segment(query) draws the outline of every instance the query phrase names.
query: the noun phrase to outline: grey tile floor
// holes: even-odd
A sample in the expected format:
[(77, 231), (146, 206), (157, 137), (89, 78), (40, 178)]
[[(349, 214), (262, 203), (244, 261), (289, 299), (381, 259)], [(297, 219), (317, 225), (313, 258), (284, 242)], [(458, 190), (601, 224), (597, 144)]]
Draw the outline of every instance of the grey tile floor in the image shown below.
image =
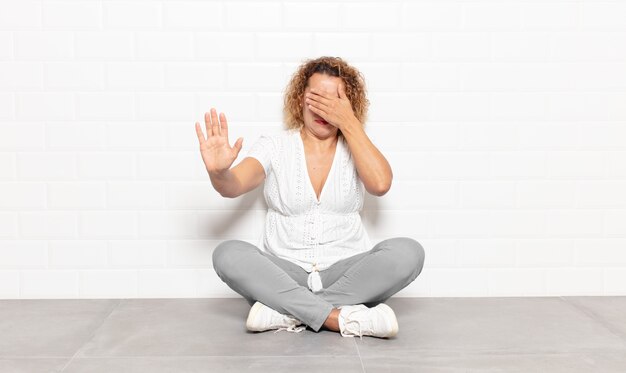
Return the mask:
[(400, 326), (398, 335), (391, 339), (341, 337), (338, 333), (323, 330), (317, 334), (309, 329), (299, 333), (265, 331), (259, 334), (245, 330), (245, 320), (250, 306), (241, 298), (191, 299), (0, 300), (0, 372), (236, 372), (240, 371), (305, 372), (333, 371), (348, 372), (626, 372), (626, 297), (517, 297), (495, 298), (406, 298), (396, 297), (386, 302), (395, 310)]

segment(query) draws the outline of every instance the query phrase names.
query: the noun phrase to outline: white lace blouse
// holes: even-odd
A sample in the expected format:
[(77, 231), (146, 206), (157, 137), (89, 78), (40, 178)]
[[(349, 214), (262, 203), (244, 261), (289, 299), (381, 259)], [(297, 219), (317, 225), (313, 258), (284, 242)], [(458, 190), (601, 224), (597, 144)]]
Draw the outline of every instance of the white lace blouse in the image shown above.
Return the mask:
[(304, 147), (299, 130), (292, 129), (273, 134), (263, 135), (252, 145), (246, 156), (255, 158), (263, 165), (266, 175), (264, 190), (264, 196), (268, 206), (264, 230), (259, 242), (259, 249), (297, 264), (309, 272), (308, 285), (313, 292), (321, 290), (322, 286), (318, 271), (326, 269), (335, 262), (371, 249), (370, 239), (362, 223), (359, 212), (363, 206), (364, 187), (359, 177), (350, 152), (344, 138), (340, 135), (331, 168), (318, 200), (309, 177), (304, 152)]

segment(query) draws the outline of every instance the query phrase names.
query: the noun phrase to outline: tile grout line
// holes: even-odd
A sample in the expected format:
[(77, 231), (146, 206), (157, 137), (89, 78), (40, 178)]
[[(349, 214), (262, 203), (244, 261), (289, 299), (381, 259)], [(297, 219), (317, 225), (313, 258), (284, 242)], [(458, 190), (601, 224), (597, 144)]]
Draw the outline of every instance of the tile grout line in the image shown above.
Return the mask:
[[(523, 356), (528, 357), (548, 355), (569, 355), (581, 353), (586, 354), (592, 354), (600, 352), (622, 352), (626, 353), (626, 348), (617, 347), (615, 348), (588, 348), (573, 350), (551, 350), (530, 352), (518, 351), (506, 351), (490, 350), (478, 351), (452, 350), (436, 350), (434, 355), (425, 355), (430, 358), (446, 357), (452, 354), (468, 357), (495, 356)], [(326, 354), (324, 355), (173, 355), (169, 356), (153, 355), (111, 356), (92, 356), (80, 357), (80, 359), (88, 360), (109, 359), (153, 359), (157, 360), (180, 359), (232, 358), (237, 360), (244, 357), (249, 358), (286, 358), (329, 357), (338, 357), (353, 358), (355, 355), (335, 354)], [(35, 359), (65, 359), (68, 357), (58, 356), (5, 355), (0, 358), (5, 359), (22, 359), (26, 360)], [(410, 352), (433, 352), (432, 350), (426, 351), (417, 349)], [(380, 355), (375, 355), (375, 357), (380, 357)]]
[(359, 358), (359, 362), (360, 362), (363, 373), (366, 373), (366, 371), (364, 367), (364, 363), (363, 363), (362, 359), (356, 338), (353, 338), (353, 341), (355, 345), (357, 352), (357, 354)]
[[(354, 358), (354, 355), (336, 354), (326, 354), (322, 355), (172, 355), (168, 356), (156, 355), (143, 355), (121, 356), (88, 356), (80, 357), (80, 359), (88, 360), (107, 359), (153, 359), (157, 360), (178, 359), (195, 359), (218, 358), (231, 358), (235, 359), (248, 358), (292, 358), (296, 359), (301, 358), (332, 358), (336, 357), (349, 358)], [(41, 356), (19, 355), (5, 355), (0, 357), (0, 359), (19, 359), (23, 360), (38, 359), (67, 359), (67, 357), (61, 356)], [(615, 351), (622, 351), (620, 348)]]
[(99, 329), (101, 329), (105, 322), (118, 307), (122, 303), (123, 299), (118, 299), (117, 303), (102, 320), (101, 324), (96, 327), (91, 334), (85, 341), (82, 345), (80, 345), (72, 356), (61, 369), (60, 372), (64, 372), (65, 370), (71, 363), (86, 345), (95, 337)]
[(558, 296), (562, 301), (580, 312), (588, 316), (602, 326), (607, 329), (610, 333), (616, 336), (624, 342), (626, 342), (626, 336), (620, 331), (614, 328), (612, 324), (602, 318), (602, 316), (594, 312), (594, 311), (583, 306), (567, 300), (564, 296)]

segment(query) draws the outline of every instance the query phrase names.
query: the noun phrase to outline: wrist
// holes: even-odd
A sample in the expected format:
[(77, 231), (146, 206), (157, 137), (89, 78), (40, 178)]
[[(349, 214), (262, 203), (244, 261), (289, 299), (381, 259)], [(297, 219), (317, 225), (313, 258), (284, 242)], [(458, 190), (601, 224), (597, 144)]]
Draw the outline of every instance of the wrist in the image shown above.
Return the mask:
[(210, 171), (207, 167), (207, 171), (209, 175), (212, 179), (224, 179), (227, 177), (229, 170), (228, 168), (224, 169), (216, 170), (217, 169), (211, 170)]
[(348, 134), (363, 130), (363, 126), (362, 125), (358, 120), (359, 119), (354, 118), (353, 120), (349, 121), (343, 126), (340, 128), (342, 132), (342, 133), (346, 133)]

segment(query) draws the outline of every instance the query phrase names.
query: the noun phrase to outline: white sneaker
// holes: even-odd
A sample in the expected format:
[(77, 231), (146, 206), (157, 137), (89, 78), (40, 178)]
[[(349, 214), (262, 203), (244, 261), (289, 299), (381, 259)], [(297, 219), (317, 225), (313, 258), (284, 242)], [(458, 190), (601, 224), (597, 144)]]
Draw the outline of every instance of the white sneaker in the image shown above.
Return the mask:
[(387, 304), (381, 303), (374, 307), (369, 308), (362, 304), (338, 306), (338, 309), (341, 309), (338, 320), (339, 322), (340, 332), (343, 337), (353, 337), (357, 335), (362, 339), (362, 335), (384, 338), (395, 336), (398, 332), (398, 323), (394, 311)]
[(307, 328), (305, 326), (295, 327), (303, 324), (301, 321), (290, 315), (282, 314), (258, 301), (256, 301), (250, 309), (246, 324), (248, 330), (253, 331), (264, 331), (274, 329), (278, 329), (274, 333), (283, 330), (291, 332), (300, 332)]

